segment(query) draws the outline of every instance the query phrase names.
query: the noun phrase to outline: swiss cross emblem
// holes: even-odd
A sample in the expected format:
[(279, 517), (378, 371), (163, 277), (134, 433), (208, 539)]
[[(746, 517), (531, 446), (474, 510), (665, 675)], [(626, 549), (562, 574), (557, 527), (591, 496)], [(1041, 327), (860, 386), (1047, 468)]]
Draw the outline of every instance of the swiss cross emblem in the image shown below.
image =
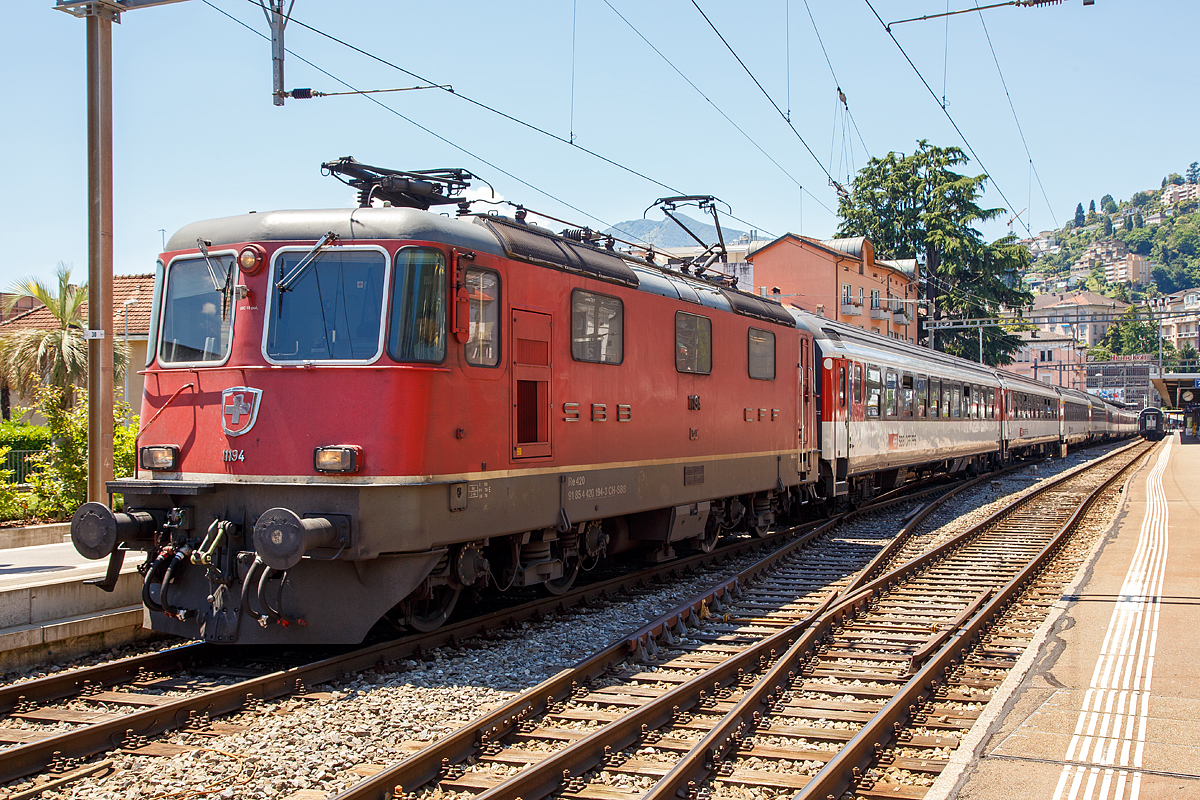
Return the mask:
[(222, 425), (224, 432), (230, 436), (239, 436), (249, 432), (255, 423), (260, 406), (262, 390), (248, 387), (232, 387), (224, 390), (221, 399)]

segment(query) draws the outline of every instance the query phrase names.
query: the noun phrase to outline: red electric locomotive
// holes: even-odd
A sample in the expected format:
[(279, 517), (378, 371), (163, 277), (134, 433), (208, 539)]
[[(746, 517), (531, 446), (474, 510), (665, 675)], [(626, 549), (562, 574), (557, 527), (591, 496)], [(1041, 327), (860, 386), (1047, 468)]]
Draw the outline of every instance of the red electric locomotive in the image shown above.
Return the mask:
[[(342, 160), (324, 165), (360, 191), (358, 209), (254, 213), (190, 224), (173, 236), (157, 267), (136, 477), (110, 483), (126, 510), (86, 503), (72, 519), (72, 540), (84, 556), (111, 559), (103, 586), (111, 590), (128, 549), (147, 552), (142, 595), (150, 628), (218, 643), (357, 643), (379, 619), (425, 631), (443, 624), (463, 591), (506, 591), (534, 586), (558, 594), (607, 556), (670, 559), (678, 548), (710, 550), (724, 530), (763, 532), (783, 513), (863, 500), (920, 474), (986, 469), (1022, 453), (1061, 453), (1069, 443), (1131, 434), (1137, 419), (1105, 402), (845, 326), (738, 290), (730, 278), (708, 270), (721, 248), (677, 269), (613, 249), (613, 241), (582, 228), (554, 234), (524, 218), (471, 213), (463, 171), (396, 172)], [(430, 212), (432, 206), (458, 203), (457, 218)]]
[(778, 304), (736, 290), (727, 279), (664, 269), (596, 243), (583, 230), (557, 235), (517, 218), (471, 214), (464, 203), (456, 219), (430, 212), (430, 206), (458, 201), (468, 176), (458, 172), (400, 173), (341, 161), (326, 166), (351, 176), (363, 195), (357, 209), (254, 213), (190, 224), (174, 235), (158, 263), (136, 477), (109, 484), (124, 500), (124, 512), (89, 502), (74, 517), (71, 536), (83, 554), (109, 558), (112, 579), (126, 549), (150, 554), (142, 591), (150, 628), (220, 643), (356, 643), (383, 617), (422, 631), (443, 623), (462, 591), (538, 586), (557, 594), (604, 557), (637, 549), (648, 558), (668, 558), (680, 547), (708, 550), (725, 529), (762, 530), (806, 496), (818, 473), (811, 336)]

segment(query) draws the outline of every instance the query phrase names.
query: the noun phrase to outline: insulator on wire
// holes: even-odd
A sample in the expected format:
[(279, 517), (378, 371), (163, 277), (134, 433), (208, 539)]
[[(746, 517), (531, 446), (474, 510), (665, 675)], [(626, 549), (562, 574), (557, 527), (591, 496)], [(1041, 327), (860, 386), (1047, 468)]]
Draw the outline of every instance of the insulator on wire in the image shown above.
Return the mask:
[(292, 99), (312, 99), (315, 95), (313, 89), (309, 88), (296, 88), (287, 93)]

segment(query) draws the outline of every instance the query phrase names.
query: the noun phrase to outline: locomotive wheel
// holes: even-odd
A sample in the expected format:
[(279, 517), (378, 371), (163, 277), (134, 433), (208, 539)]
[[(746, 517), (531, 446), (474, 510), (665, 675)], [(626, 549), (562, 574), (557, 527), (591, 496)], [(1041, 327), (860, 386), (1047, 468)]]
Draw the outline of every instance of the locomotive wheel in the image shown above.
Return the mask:
[(573, 586), (577, 578), (580, 571), (580, 559), (574, 558), (564, 565), (564, 573), (560, 578), (543, 582), (544, 591), (551, 596), (559, 596), (569, 591)]
[(405, 623), (414, 630), (422, 633), (434, 631), (445, 622), (454, 609), (462, 588), (454, 588), (444, 584), (433, 587), (430, 591), (431, 595), (428, 599), (411, 600), (406, 603)]

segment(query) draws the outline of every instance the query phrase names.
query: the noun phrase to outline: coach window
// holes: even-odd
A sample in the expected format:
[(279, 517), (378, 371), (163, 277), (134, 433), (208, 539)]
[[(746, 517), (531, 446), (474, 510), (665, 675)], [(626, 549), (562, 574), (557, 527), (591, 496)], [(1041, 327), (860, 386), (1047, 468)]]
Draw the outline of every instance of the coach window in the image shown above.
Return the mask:
[(444, 254), (438, 250), (419, 248), (402, 248), (395, 255), (395, 276), (392, 294), (391, 327), (388, 344), (389, 353), (396, 361), (412, 361), (438, 363), (444, 360), (446, 351), (445, 326), (446, 271)]
[(167, 267), (162, 314), (162, 326), (158, 352), (159, 362), (166, 365), (225, 361), (229, 353), (233, 312), (233, 286), (236, 281), (235, 256), (231, 253), (222, 255), (211, 254), (206, 257), (176, 259)]
[(914, 411), (914, 399), (913, 376), (909, 374), (902, 374), (902, 416), (908, 418), (913, 417)]
[(918, 418), (926, 418), (928, 399), (927, 397), (928, 385), (927, 379), (925, 375), (916, 375), (916, 399), (915, 416)]
[(951, 385), (949, 381), (943, 380), (941, 383), (941, 399), (940, 414), (942, 418), (949, 418), (951, 414), (951, 406), (952, 396)]
[[(382, 250), (339, 246), (321, 250), (313, 257), (311, 248), (296, 248), (279, 252), (274, 267), (265, 356), (270, 360), (298, 362), (314, 361), (368, 362), (378, 355), (382, 342), (382, 312), (387, 294), (387, 258)], [(441, 353), (434, 360), (441, 360), (445, 345), (444, 333), (446, 284), (443, 255), (438, 251), (418, 250), (413, 257), (429, 263), (431, 304), (422, 310), (427, 313), (411, 323), (434, 341), (440, 342)]]
[(687, 373), (711, 374), (712, 369), (712, 352), (711, 347), (712, 339), (711, 322), (709, 318), (677, 311), (675, 324), (676, 336), (675, 359), (677, 371)]
[(571, 328), (571, 339), (572, 357), (578, 361), (609, 364), (620, 364), (623, 360), (623, 302), (618, 298), (575, 289), (572, 293)]
[(889, 368), (886, 372), (886, 395), (885, 399), (886, 407), (886, 416), (893, 417), (897, 415), (897, 390), (898, 386), (897, 373)]
[(960, 384), (954, 384), (952, 388), (950, 408), (951, 408), (951, 416), (959, 419), (962, 415), (962, 409), (961, 405), (962, 399), (962, 390)]
[(494, 271), (475, 268), (468, 268), (465, 273), (465, 287), (468, 293), (469, 311), (469, 323), (468, 340), (465, 345), (465, 359), (469, 365), (490, 367), (498, 366), (500, 358), (500, 276)]
[(929, 378), (929, 407), (928, 414), (929, 418), (935, 419), (939, 417), (940, 397), (941, 388), (939, 379), (931, 376)]
[(879, 368), (872, 365), (868, 365), (867, 370), (867, 396), (866, 417), (880, 417), (881, 389), (881, 373)]
[(774, 380), (776, 376), (775, 349), (775, 333), (751, 327), (748, 331), (748, 362), (749, 378), (760, 380)]

